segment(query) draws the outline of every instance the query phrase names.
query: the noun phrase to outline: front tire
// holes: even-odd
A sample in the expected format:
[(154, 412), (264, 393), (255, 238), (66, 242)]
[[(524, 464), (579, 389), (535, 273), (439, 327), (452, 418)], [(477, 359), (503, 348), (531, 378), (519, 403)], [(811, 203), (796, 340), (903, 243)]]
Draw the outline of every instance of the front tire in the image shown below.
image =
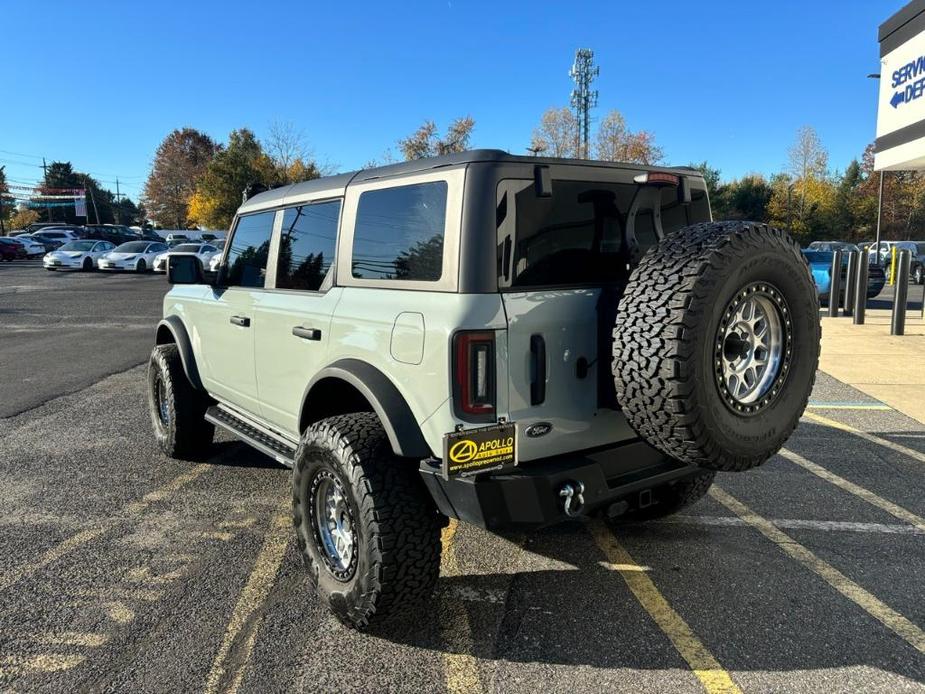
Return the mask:
[(142, 259), (137, 263), (136, 268), (136, 272), (140, 274), (145, 273), (147, 269), (146, 262)]
[(90, 258), (85, 258), (82, 264), (82, 270), (85, 272), (90, 272), (94, 269), (93, 262)]
[(613, 368), (617, 397), (630, 424), (641, 437), (670, 457), (708, 469), (736, 471), (757, 467), (778, 451), (797, 425), (813, 388), (819, 353), (820, 329), (816, 288), (797, 244), (785, 232), (749, 221), (694, 224), (670, 235), (649, 250), (633, 272), (619, 306), (614, 334)]
[(147, 388), (149, 411), (156, 440), (162, 451), (171, 458), (186, 459), (199, 459), (208, 451), (214, 437), (214, 425), (204, 419), (205, 412), (211, 402), (207, 395), (193, 387), (186, 376), (178, 349), (174, 343), (155, 347), (150, 356), (147, 372)]
[(438, 576), (441, 550), (440, 518), (413, 461), (396, 458), (376, 414), (363, 412), (327, 418), (309, 427), (303, 435), (295, 457), (292, 480), (293, 518), (298, 544), (311, 581), (323, 603), (344, 623), (359, 630), (406, 612), (431, 595)]

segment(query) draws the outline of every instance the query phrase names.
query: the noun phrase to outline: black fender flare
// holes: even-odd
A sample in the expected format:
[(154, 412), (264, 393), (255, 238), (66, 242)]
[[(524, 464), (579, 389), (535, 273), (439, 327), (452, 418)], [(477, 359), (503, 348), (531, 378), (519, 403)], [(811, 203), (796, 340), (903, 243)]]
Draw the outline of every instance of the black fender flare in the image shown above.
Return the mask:
[(303, 416), (313, 388), (320, 381), (332, 378), (342, 380), (357, 389), (368, 401), (379, 418), (386, 433), (394, 453), (403, 457), (423, 459), (433, 455), (409, 406), (397, 388), (386, 375), (375, 367), (359, 359), (346, 358), (337, 361), (322, 369), (313, 377), (304, 391), (299, 414), (299, 423), (303, 422)]
[[(184, 371), (191, 384), (198, 390), (205, 390), (202, 383), (195, 360), (189, 336), (181, 317), (172, 315), (165, 318), (158, 323), (156, 334), (156, 345), (167, 344), (171, 342), (176, 344), (180, 355)], [(164, 339), (165, 331), (171, 334), (172, 340)]]

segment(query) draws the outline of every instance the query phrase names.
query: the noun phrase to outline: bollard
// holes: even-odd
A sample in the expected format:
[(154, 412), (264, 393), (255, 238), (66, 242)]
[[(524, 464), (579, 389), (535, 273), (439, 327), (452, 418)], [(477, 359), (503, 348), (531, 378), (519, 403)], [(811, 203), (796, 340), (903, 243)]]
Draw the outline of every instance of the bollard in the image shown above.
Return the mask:
[(835, 250), (833, 253), (832, 265), (830, 269), (830, 281), (828, 305), (828, 313), (829, 317), (837, 317), (841, 295), (841, 281), (842, 259), (843, 254), (842, 250)]
[(864, 324), (866, 307), (870, 257), (866, 253), (862, 253), (858, 265), (856, 275), (856, 283), (854, 295), (855, 301), (853, 309), (853, 323), (859, 325)]
[(897, 255), (893, 310), (891, 324), (891, 335), (904, 335), (904, 330), (907, 298), (911, 261), (911, 251), (907, 249), (898, 251)]
[(855, 301), (856, 281), (855, 276), (857, 273), (861, 257), (861, 251), (850, 251), (848, 254), (848, 259), (844, 292), (843, 315), (847, 317), (852, 316)]

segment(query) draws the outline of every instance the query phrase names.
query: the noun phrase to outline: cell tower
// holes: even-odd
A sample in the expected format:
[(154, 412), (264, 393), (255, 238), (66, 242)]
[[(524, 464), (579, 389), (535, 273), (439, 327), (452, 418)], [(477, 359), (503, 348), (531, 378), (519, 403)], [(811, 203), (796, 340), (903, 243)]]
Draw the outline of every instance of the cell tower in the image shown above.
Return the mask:
[(591, 83), (599, 75), (599, 68), (593, 65), (593, 51), (589, 49), (577, 49), (574, 63), (568, 74), (575, 83), (576, 87), (571, 94), (571, 104), (575, 111), (578, 124), (578, 134), (577, 153), (579, 158), (590, 158), (590, 151), (591, 109), (597, 105), (598, 92), (591, 89)]

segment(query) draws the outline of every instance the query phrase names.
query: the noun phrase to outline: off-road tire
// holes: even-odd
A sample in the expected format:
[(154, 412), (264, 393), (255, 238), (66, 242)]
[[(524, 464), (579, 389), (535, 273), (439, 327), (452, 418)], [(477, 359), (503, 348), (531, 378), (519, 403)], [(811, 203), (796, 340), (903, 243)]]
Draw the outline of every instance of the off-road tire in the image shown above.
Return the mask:
[(656, 502), (646, 508), (637, 510), (625, 519), (632, 521), (642, 521), (658, 519), (674, 514), (683, 509), (692, 505), (704, 497), (713, 483), (716, 473), (711, 470), (703, 470), (695, 475), (667, 485), (653, 491)]
[[(417, 462), (396, 458), (377, 416), (373, 413), (362, 412), (336, 416), (318, 422), (304, 431), (295, 458), (292, 477), (293, 519), (298, 545), (313, 585), (322, 602), (345, 624), (360, 629), (388, 620), (430, 597), (438, 577), (441, 551), (440, 516), (417, 470)], [(319, 542), (313, 510), (312, 486), (319, 473), (335, 475), (345, 493), (355, 532), (353, 571), (339, 578), (328, 564)]]
[[(207, 394), (195, 388), (189, 381), (184, 371), (179, 351), (175, 344), (157, 345), (152, 351), (147, 368), (147, 397), (152, 425), (157, 442), (162, 451), (170, 457), (181, 459), (199, 459), (207, 453), (214, 437), (214, 425), (204, 419), (204, 415), (211, 402)], [(157, 390), (159, 382), (161, 384), (163, 401), (166, 409), (166, 422), (161, 414)]]
[[(738, 471), (757, 467), (777, 452), (798, 424), (813, 386), (818, 361), (820, 332), (816, 289), (798, 245), (785, 232), (752, 222), (712, 222), (688, 226), (670, 235), (648, 250), (632, 273), (619, 306), (614, 332), (612, 367), (618, 400), (629, 423), (643, 439), (670, 457), (708, 469)], [(754, 412), (738, 412), (723, 395), (717, 374), (714, 349), (727, 306), (744, 290), (758, 283), (774, 287), (788, 309), (787, 359), (777, 371), (776, 392)]]

